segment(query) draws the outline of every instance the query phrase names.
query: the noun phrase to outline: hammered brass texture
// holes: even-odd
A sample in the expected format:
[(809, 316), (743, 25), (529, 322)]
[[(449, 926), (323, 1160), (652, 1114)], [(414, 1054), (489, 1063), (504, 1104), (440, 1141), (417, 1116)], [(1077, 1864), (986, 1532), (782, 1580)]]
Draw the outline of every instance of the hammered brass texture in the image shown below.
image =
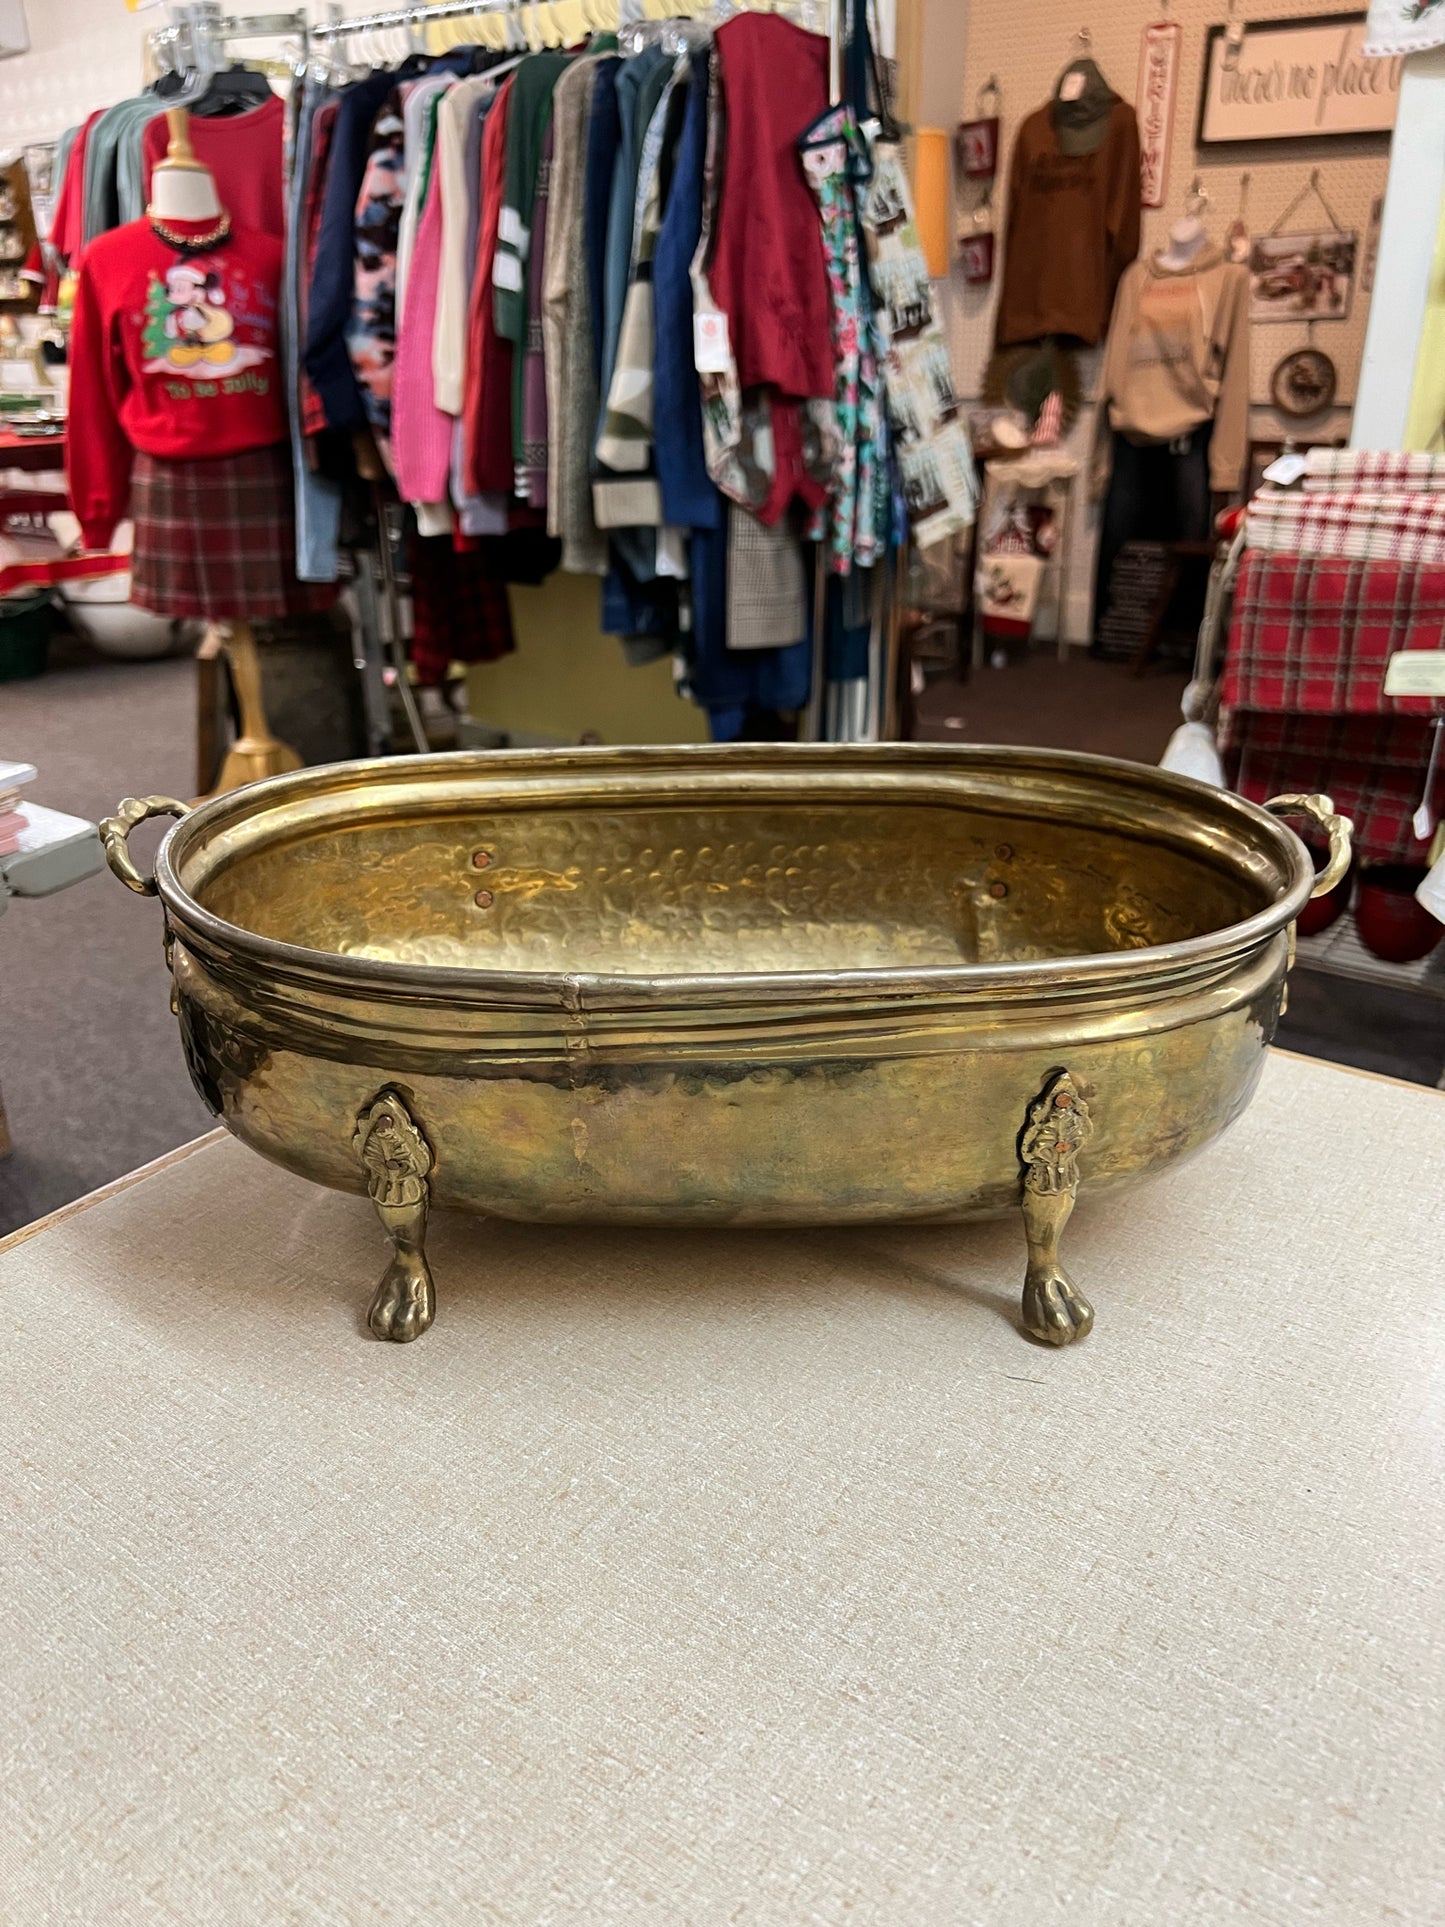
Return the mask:
[(1308, 853), (1289, 829), (1240, 799), (1155, 769), (1063, 753), (946, 747), (761, 747), (490, 753), (341, 765), (280, 777), (208, 802), (169, 833), (157, 859), (187, 1060), (197, 1088), (233, 1133), (296, 1173), (347, 1190), (368, 1188), (355, 1133), (381, 1097), (394, 1097), (429, 1150), (429, 1203), (534, 1221), (752, 1225), (972, 1219), (1026, 1203), (1020, 1134), (1061, 1070), (1085, 1120), (1060, 1196), (1103, 1197), (1204, 1147), (1249, 1101), (1280, 1006), (1291, 925), (1314, 880)]

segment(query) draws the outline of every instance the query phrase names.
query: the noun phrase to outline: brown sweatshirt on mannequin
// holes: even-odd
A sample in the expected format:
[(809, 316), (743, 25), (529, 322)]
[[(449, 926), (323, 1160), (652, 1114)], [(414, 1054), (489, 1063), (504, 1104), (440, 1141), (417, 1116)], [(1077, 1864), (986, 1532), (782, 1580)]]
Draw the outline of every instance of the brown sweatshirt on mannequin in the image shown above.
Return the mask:
[(1249, 273), (1246, 265), (1227, 262), (1218, 246), (1206, 246), (1187, 269), (1168, 269), (1157, 255), (1132, 263), (1120, 281), (1099, 386), (1099, 401), (1107, 404), (1108, 426), (1134, 443), (1157, 444), (1186, 435), (1205, 421), (1214, 420), (1209, 453), (1211, 488), (1233, 494), (1242, 479), (1247, 449), (1249, 398)]
[[(1138, 252), (1140, 232), (1140, 152), (1137, 120), (1133, 108), (1113, 94), (1099, 76), (1079, 103), (1052, 101), (1026, 118), (1019, 130), (1011, 157), (1002, 282), (994, 337), (999, 348), (1056, 334), (1095, 344), (1104, 332), (1120, 276)], [(1082, 151), (1066, 120), (1072, 106), (1086, 110), (1092, 105), (1100, 137), (1093, 151)]]

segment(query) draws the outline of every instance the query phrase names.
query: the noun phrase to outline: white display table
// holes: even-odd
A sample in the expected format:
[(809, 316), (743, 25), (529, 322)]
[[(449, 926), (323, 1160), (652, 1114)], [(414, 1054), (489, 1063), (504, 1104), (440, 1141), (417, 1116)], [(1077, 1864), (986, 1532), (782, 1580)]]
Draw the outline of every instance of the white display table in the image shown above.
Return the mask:
[(369, 1340), (362, 1319), (385, 1254), (368, 1203), (318, 1191), (211, 1137), (0, 1246), (0, 1616), (0, 1918), (10, 1927), (56, 1923), (516, 1927), (1123, 1927), (1437, 1920), (1445, 1891), (1445, 1466), (1445, 1097), (1277, 1055), (1248, 1116), (1200, 1161), (1128, 1201), (1079, 1206), (1069, 1260), (1099, 1314), (1086, 1343), (1054, 1353), (1017, 1332), (1020, 1226), (737, 1235), (542, 1230), (439, 1217), (430, 1240), (443, 1305), (434, 1331), (405, 1349)]

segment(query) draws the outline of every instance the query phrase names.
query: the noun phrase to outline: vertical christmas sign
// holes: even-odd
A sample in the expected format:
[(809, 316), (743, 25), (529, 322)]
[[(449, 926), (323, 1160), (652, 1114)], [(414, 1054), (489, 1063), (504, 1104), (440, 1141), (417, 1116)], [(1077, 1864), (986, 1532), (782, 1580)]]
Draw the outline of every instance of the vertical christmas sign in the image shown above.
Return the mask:
[(1146, 208), (1161, 208), (1166, 200), (1168, 166), (1178, 80), (1182, 27), (1168, 21), (1147, 25), (1142, 34), (1137, 95), (1136, 95), (1141, 147), (1141, 204)]

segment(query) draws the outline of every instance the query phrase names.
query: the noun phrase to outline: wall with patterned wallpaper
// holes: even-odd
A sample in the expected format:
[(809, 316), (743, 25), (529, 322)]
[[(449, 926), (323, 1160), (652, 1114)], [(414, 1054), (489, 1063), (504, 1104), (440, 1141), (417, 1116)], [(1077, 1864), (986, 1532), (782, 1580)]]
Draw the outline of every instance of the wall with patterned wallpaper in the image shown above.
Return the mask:
[[(1206, 29), (1227, 18), (1226, 0), (1175, 0), (1167, 14), (1184, 28), (1165, 208), (1144, 212), (1143, 248), (1164, 246), (1197, 171), (1211, 199), (1204, 219), (1218, 242), (1237, 212), (1241, 172), (1251, 173), (1247, 217), (1252, 234), (1265, 234), (1318, 166), (1324, 193), (1342, 227), (1359, 231), (1362, 251), (1372, 203), (1385, 190), (1389, 142), (1379, 135), (1195, 149)], [(995, 201), (1001, 235), (1009, 155), (1020, 121), (1050, 97), (1060, 71), (1076, 53), (1073, 35), (1087, 23), (1094, 56), (1111, 86), (1128, 101), (1135, 101), (1142, 28), (1166, 15), (1162, 4), (1136, 0), (1090, 11), (1087, 0), (1072, 15), (1042, 0), (968, 0), (929, 0), (929, 5), (967, 24), (961, 54), (962, 86), (953, 120), (972, 117), (977, 90), (994, 75), (1003, 91), (1002, 166)], [(1251, 432), (1258, 439), (1293, 431), (1319, 440), (1348, 433), (1370, 302), (1357, 279), (1348, 320), (1317, 322), (1314, 342), (1334, 359), (1339, 373), (1338, 407), (1299, 426), (1287, 423), (1269, 404), (1270, 372), (1287, 352), (1307, 342), (1306, 326), (1292, 321), (1257, 324), (1252, 329)], [(991, 344), (995, 290), (966, 287), (955, 274), (946, 294), (956, 375), (963, 396), (976, 398)], [(1097, 509), (1073, 517), (1065, 632), (1073, 640), (1087, 637)], [(1255, 14), (1271, 20), (1331, 12), (1328, 0), (1265, 0)], [(1094, 436), (1094, 409), (1086, 407), (1069, 438), (1070, 450), (1086, 460)], [(1329, 225), (1324, 212), (1311, 196), (1287, 225), (1292, 231)], [(1092, 393), (1098, 352), (1083, 356), (1085, 393)]]

